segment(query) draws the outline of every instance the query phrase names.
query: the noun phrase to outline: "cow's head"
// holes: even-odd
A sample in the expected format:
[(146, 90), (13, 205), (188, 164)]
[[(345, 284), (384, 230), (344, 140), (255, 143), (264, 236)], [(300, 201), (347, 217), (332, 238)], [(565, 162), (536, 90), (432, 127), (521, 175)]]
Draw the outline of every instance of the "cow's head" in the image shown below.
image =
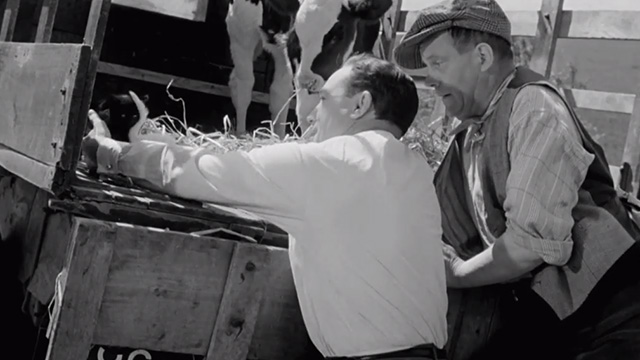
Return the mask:
[(295, 76), (294, 81), (298, 92), (296, 110), (296, 114), (303, 131), (306, 127), (307, 118), (319, 102), (316, 92), (335, 71), (340, 68), (346, 59), (355, 52), (371, 52), (380, 27), (379, 21), (391, 6), (394, 0), (303, 0), (296, 14), (293, 29), (287, 39), (287, 51), (292, 70)]

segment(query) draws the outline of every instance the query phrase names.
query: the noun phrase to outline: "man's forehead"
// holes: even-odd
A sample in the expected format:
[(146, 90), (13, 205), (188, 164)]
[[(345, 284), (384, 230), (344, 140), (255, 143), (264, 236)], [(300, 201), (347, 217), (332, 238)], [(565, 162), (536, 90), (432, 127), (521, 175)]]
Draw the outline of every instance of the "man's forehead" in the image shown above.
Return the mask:
[(449, 50), (455, 49), (453, 39), (448, 31), (444, 31), (429, 37), (423, 41), (420, 45), (420, 52), (423, 57), (434, 55), (439, 55), (438, 53)]
[(331, 89), (342, 86), (349, 77), (351, 73), (351, 66), (343, 66), (333, 73), (327, 80), (324, 87), (326, 89)]

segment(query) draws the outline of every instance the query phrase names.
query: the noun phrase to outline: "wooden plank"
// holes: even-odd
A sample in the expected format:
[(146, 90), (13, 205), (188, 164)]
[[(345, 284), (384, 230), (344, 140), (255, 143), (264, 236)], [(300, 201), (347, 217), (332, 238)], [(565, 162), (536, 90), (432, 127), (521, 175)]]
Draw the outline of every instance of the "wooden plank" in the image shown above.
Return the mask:
[[(637, 21), (640, 12), (636, 11), (576, 10), (563, 10), (560, 20), (558, 38), (565, 38), (617, 39), (626, 40), (640, 40), (640, 25)], [(512, 36), (536, 37), (538, 19), (538, 14), (534, 11), (504, 11), (512, 23)], [(401, 16), (397, 35), (398, 39), (406, 33), (417, 17), (420, 12), (404, 10)]]
[(35, 42), (38, 43), (46, 43), (50, 42), (52, 36), (54, 24), (58, 6), (58, 0), (43, 0), (40, 9), (40, 14), (36, 31)]
[(624, 11), (564, 11), (560, 29), (560, 36), (567, 38), (613, 39), (632, 40), (640, 40), (640, 24), (638, 20), (640, 12)]
[(20, 6), (20, 0), (7, 0), (5, 3), (5, 7), (3, 13), (2, 23), (0, 25), (0, 41), (10, 41), (13, 39), (18, 13)]
[[(114, 229), (116, 240), (111, 270), (99, 315), (94, 343), (109, 346), (116, 346), (201, 355), (206, 355), (216, 315), (219, 311), (228, 271), (235, 242), (121, 224), (108, 224), (101, 225)], [(257, 325), (262, 328), (261, 333), (270, 332), (271, 349), (283, 349), (302, 340), (306, 333), (300, 334), (297, 325), (290, 329), (285, 322), (298, 314), (296, 293), (291, 291), (292, 283), (267, 283), (270, 302), (275, 302), (282, 317), (278, 319), (270, 318), (272, 323)], [(288, 266), (286, 249), (271, 249), (283, 255), (278, 257), (284, 265)], [(260, 343), (255, 346), (259, 348), (267, 345)], [(293, 324), (300, 324), (298, 318)]]
[(636, 96), (632, 94), (620, 94), (580, 89), (565, 89), (563, 91), (570, 101), (575, 107), (592, 110), (603, 111), (626, 114), (631, 114), (635, 106)]
[(547, 78), (550, 76), (556, 48), (556, 44), (558, 37), (560, 23), (562, 16), (563, 0), (543, 0), (538, 22), (537, 31), (533, 48), (533, 52), (529, 67), (534, 71), (538, 72)]
[(397, 25), (401, 17), (402, 0), (392, 0), (392, 4), (381, 20), (381, 31), (376, 42), (376, 48), (379, 53), (376, 55), (384, 59), (391, 59), (396, 37)]
[(112, 229), (101, 225), (96, 221), (77, 218), (74, 221), (70, 247), (65, 267), (66, 276), (63, 276), (61, 298), (56, 298), (58, 311), (53, 319), (52, 333), (47, 354), (47, 360), (87, 359), (90, 349), (97, 320), (96, 315), (101, 305), (106, 283), (113, 254), (115, 238)]
[(623, 155), (623, 161), (630, 165), (632, 172), (632, 182), (631, 184), (633, 193), (637, 193), (640, 188), (640, 87), (639, 90), (635, 97), (635, 99), (630, 121), (626, 140)]
[(304, 359), (300, 355), (305, 353), (308, 340), (307, 330), (303, 321), (291, 270), (288, 252), (278, 249), (271, 252), (270, 277), (269, 285), (265, 288), (265, 292), (255, 328), (254, 334), (249, 353), (248, 359)]
[(112, 3), (117, 5), (135, 8), (147, 11), (166, 15), (194, 21), (204, 22), (206, 18), (208, 0), (126, 0), (112, 0)]
[(103, 304), (100, 310), (94, 343), (109, 346), (116, 346), (201, 355), (206, 353), (209, 339), (223, 294), (224, 285), (235, 242), (123, 224), (106, 223), (101, 226), (112, 228), (116, 238), (112, 269), (106, 287)]
[[(164, 74), (157, 72), (141, 69), (110, 63), (100, 62), (97, 71), (100, 73), (153, 83), (167, 86), (172, 81), (171, 86), (183, 89), (219, 96), (230, 97), (230, 91), (228, 86), (175, 76)], [(258, 103), (269, 105), (269, 96), (267, 93), (252, 91), (252, 101)], [(295, 110), (295, 99), (291, 100), (289, 108)]]
[(43, 44), (9, 43), (0, 43), (0, 61), (2, 68), (0, 75), (0, 92), (6, 95), (0, 98), (0, 110), (4, 115), (0, 137), (0, 165), (17, 174), (36, 186), (52, 192), (62, 191), (68, 180), (68, 171), (75, 163), (80, 144), (78, 140), (83, 130), (78, 118), (78, 114), (84, 88), (84, 77), (86, 73), (89, 57), (89, 47), (75, 44)]
[(248, 354), (266, 287), (270, 283), (269, 278), (270, 252), (270, 248), (237, 243), (235, 245), (226, 281), (221, 303), (217, 315), (207, 354), (207, 359), (245, 360)]
[(47, 217), (44, 230), (41, 247), (36, 268), (28, 284), (27, 289), (38, 302), (45, 304), (49, 304), (53, 296), (55, 285), (56, 276), (61, 272), (65, 265), (67, 250), (73, 230), (72, 217), (64, 213), (54, 213)]

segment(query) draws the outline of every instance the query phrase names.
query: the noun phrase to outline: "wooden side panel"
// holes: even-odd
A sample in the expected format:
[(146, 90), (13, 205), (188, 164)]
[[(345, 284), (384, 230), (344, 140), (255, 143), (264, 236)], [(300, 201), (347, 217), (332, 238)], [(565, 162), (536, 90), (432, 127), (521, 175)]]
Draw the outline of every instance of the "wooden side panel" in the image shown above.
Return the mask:
[(41, 188), (53, 192), (61, 191), (69, 179), (76, 162), (73, 154), (77, 154), (83, 129), (83, 119), (79, 112), (84, 89), (84, 82), (90, 51), (88, 46), (72, 44), (48, 44), (0, 43), (0, 91), (3, 95), (0, 99), (0, 111), (3, 115), (3, 120), (0, 124), (0, 166)]
[(176, 17), (194, 21), (205, 21), (207, 12), (208, 0), (112, 0), (113, 4), (136, 8), (148, 11)]
[(70, 247), (64, 271), (60, 279), (60, 292), (56, 294), (56, 301), (52, 323), (52, 333), (47, 354), (47, 360), (87, 359), (96, 323), (96, 315), (101, 305), (114, 248), (115, 234), (109, 227), (97, 226), (96, 222), (76, 218), (74, 221)]
[[(235, 304), (225, 304), (223, 298), (233, 252), (237, 242), (122, 224), (107, 223), (95, 221), (99, 226), (109, 228), (115, 239), (114, 251), (101, 307), (99, 312), (93, 343), (108, 346), (116, 346), (199, 355), (207, 355), (216, 319), (220, 316), (225, 317), (221, 309)], [(286, 283), (278, 282), (289, 278), (271, 270), (269, 264), (269, 276), (260, 280), (265, 289), (264, 297), (258, 313), (250, 352), (255, 351), (267, 355), (260, 359), (277, 359), (280, 354), (274, 355), (271, 351), (302, 348), (306, 343), (306, 332), (301, 331), (298, 305), (292, 282)], [(269, 248), (269, 252), (274, 255), (273, 263), (276, 270), (286, 267), (289, 273), (287, 253), (284, 249)], [(237, 300), (252, 302), (253, 290), (248, 294), (242, 290), (242, 295), (249, 298)], [(263, 313), (276, 307), (275, 315)], [(265, 249), (264, 245), (241, 245)], [(259, 268), (260, 264), (256, 259), (255, 265)]]
[(236, 243), (234, 249), (226, 281), (222, 299), (216, 319), (207, 355), (207, 359), (246, 360), (255, 329), (266, 286), (270, 283), (270, 256), (271, 250), (267, 247), (261, 247), (244, 244)]
[(536, 41), (534, 45), (534, 50), (529, 67), (533, 70), (547, 77), (550, 75), (554, 57), (559, 31), (559, 27), (562, 16), (562, 11), (564, 0), (543, 0), (538, 23), (538, 27), (536, 35)]

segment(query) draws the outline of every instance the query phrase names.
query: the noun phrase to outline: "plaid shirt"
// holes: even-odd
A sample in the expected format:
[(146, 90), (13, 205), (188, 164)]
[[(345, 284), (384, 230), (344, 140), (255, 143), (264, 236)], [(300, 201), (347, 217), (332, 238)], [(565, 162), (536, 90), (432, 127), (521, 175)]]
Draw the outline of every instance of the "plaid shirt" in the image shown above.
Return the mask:
[[(541, 86), (529, 86), (522, 89), (515, 98), (509, 126), (508, 147), (511, 170), (507, 180), (506, 199), (504, 205), (507, 229), (502, 236), (540, 255), (545, 262), (551, 265), (564, 265), (570, 258), (573, 244), (571, 232), (574, 224), (571, 211), (578, 201), (578, 191), (585, 178), (589, 167), (595, 157), (584, 149), (578, 131), (564, 102), (549, 89)], [(487, 228), (481, 172), (483, 158), (481, 148), (483, 139), (472, 124), (465, 136), (465, 145), (462, 151), (462, 159), (470, 195), (468, 199), (474, 221), (486, 248), (496, 240)], [(513, 77), (511, 73), (494, 96), (492, 103), (496, 103)], [(496, 108), (489, 106), (487, 116)], [(483, 131), (480, 123), (479, 132)]]

